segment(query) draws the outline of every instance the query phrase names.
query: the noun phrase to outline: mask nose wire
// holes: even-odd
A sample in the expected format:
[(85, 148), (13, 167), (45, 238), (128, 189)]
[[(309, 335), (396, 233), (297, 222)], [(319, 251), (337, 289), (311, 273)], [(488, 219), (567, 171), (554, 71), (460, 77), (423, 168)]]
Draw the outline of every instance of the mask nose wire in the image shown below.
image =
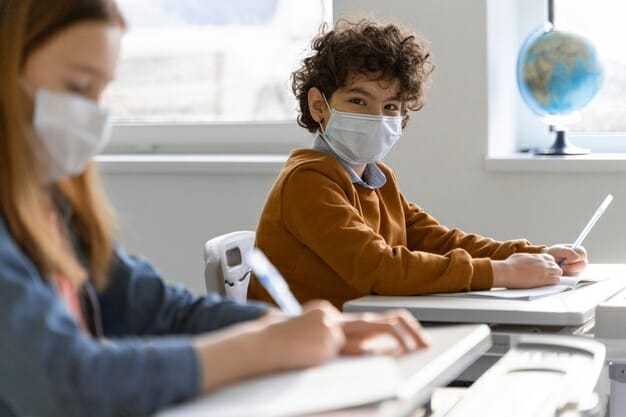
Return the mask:
[[(329, 111), (333, 111), (332, 110), (329, 104), (325, 95), (325, 93), (322, 93), (322, 96), (327, 107)], [(402, 117), (403, 120), (407, 119), (409, 115), (405, 114), (400, 114), (399, 117)], [(322, 133), (324, 133), (324, 129), (322, 128), (321, 123), (318, 122), (319, 125), (322, 130)], [(380, 114), (380, 116), (384, 116), (384, 114)], [(400, 107), (402, 108), (402, 102)]]

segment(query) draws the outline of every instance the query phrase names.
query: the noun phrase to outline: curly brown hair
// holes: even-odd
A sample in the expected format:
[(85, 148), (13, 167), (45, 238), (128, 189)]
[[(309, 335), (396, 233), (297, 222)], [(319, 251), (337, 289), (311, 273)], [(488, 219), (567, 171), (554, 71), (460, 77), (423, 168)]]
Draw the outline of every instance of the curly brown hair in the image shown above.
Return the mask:
[(403, 127), (408, 117), (407, 110), (416, 111), (423, 107), (425, 100), (424, 89), (434, 68), (425, 40), (395, 24), (383, 24), (367, 19), (352, 21), (342, 19), (337, 22), (332, 30), (326, 32), (327, 26), (323, 25), (319, 33), (311, 42), (312, 54), (303, 60), (302, 66), (291, 74), (292, 90), (299, 103), (298, 124), (313, 133), (318, 130), (318, 122), (313, 119), (308, 106), (308, 91), (315, 86), (329, 98), (336, 90), (346, 86), (351, 76), (356, 74), (377, 75), (380, 80), (399, 80), (401, 97), (403, 101), (402, 113), (405, 117)]

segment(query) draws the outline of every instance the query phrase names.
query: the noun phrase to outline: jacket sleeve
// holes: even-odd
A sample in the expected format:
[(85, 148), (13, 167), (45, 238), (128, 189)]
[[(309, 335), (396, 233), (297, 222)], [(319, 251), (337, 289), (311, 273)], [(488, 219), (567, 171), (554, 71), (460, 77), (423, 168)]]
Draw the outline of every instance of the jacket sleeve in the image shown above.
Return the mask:
[[(119, 260), (113, 270), (115, 277), (107, 292), (100, 297), (107, 325), (127, 337), (119, 338), (115, 331), (110, 331), (110, 339), (98, 340), (84, 333), (78, 326), (56, 293), (44, 280), (35, 266), (13, 241), (0, 217), (0, 408), (3, 401), (19, 416), (111, 416), (146, 415), (169, 405), (190, 399), (198, 394), (199, 380), (198, 361), (188, 336), (164, 336), (170, 330), (181, 333), (212, 329), (261, 314), (264, 307), (247, 307), (221, 302), (215, 297), (197, 298), (178, 288), (165, 285), (145, 262), (129, 257), (118, 251)], [(117, 294), (125, 297), (122, 304), (126, 310), (115, 307)], [(122, 314), (122, 325), (114, 326), (115, 314)], [(158, 334), (162, 336), (130, 337), (133, 333), (137, 335)], [(151, 316), (156, 324), (150, 324)]]
[(399, 295), (484, 289), (491, 288), (493, 279), (490, 261), (484, 258), (473, 259), (468, 252), (460, 248), (453, 249), (444, 254), (433, 253), (423, 250), (412, 251), (405, 245), (390, 245), (364, 221), (357, 209), (353, 207), (345, 192), (334, 179), (317, 170), (301, 169), (291, 176), (283, 187), (281, 196), (282, 218), (286, 228), (304, 245), (314, 252), (348, 284), (362, 293), (373, 293), (387, 295)]
[(512, 240), (501, 242), (474, 234), (468, 234), (458, 229), (450, 229), (440, 224), (431, 216), (416, 205), (408, 202), (405, 198), (401, 196), (406, 221), (407, 243), (409, 249), (426, 251), (442, 255), (456, 248), (461, 248), (468, 252), (473, 258), (489, 258), (495, 260), (502, 260), (517, 252), (538, 253), (546, 246), (533, 246), (529, 241), (522, 239)]
[(95, 340), (80, 329), (54, 290), (44, 282), (36, 268), (8, 235), (0, 218), (0, 402), (5, 401), (16, 415), (48, 417), (65, 416), (97, 416), (144, 415), (170, 404), (185, 400), (197, 395), (199, 383), (198, 364), (189, 337)]
[(240, 322), (255, 319), (265, 313), (268, 307), (264, 304), (251, 302), (243, 304), (223, 299), (215, 293), (200, 297), (196, 296), (180, 286), (166, 284), (155, 269), (147, 262), (141, 258), (130, 256), (118, 248), (116, 252), (116, 260), (111, 275), (112, 281), (99, 297), (103, 320), (103, 330), (106, 336), (179, 334), (195, 334), (219, 329)]

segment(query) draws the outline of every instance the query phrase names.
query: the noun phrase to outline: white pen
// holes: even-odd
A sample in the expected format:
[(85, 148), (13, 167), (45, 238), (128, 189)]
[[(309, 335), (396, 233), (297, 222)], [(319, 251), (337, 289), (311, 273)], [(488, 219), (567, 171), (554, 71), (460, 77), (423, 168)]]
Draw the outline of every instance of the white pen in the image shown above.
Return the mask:
[[(582, 243), (593, 227), (597, 221), (602, 215), (613, 199), (613, 195), (608, 194), (593, 215), (578, 237), (574, 242), (570, 248), (575, 251)], [(558, 264), (561, 266), (565, 259), (561, 259)]]
[(291, 292), (285, 280), (277, 269), (271, 263), (259, 248), (254, 248), (247, 254), (247, 260), (248, 264), (254, 273), (256, 277), (284, 312), (289, 315), (294, 316), (301, 314), (303, 309)]

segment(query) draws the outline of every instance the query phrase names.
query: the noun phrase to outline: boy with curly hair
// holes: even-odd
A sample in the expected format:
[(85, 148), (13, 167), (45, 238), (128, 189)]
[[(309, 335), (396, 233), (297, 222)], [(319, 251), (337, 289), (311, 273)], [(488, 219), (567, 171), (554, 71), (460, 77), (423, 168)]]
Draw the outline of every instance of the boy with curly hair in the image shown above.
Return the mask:
[[(340, 308), (348, 300), (368, 294), (403, 295), (488, 289), (493, 287), (526, 288), (557, 283), (563, 273), (580, 273), (586, 266), (586, 253), (581, 247), (575, 251), (563, 245), (549, 247), (532, 245), (526, 240), (497, 241), (443, 226), (416, 204), (408, 202), (400, 191), (392, 170), (381, 161), (399, 138), (409, 118), (409, 112), (421, 109), (425, 100), (424, 91), (433, 68), (425, 41), (395, 24), (384, 24), (366, 20), (355, 21), (340, 20), (332, 30), (320, 33), (311, 43), (312, 53), (292, 75), (292, 87), (299, 104), (298, 124), (316, 135), (312, 149), (293, 150), (270, 192), (258, 223), (256, 244), (284, 275), (296, 297), (301, 301), (324, 297)], [(249, 298), (272, 300), (254, 278), (249, 290)]]

